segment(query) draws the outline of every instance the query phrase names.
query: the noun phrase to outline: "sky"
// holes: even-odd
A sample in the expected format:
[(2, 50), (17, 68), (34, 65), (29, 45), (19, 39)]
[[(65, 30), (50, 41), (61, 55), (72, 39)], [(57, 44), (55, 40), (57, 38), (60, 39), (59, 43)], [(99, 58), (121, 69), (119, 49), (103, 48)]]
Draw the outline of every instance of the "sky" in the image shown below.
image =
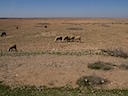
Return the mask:
[(0, 17), (33, 17), (31, 18), (36, 17), (114, 17), (118, 18), (123, 17), (127, 18), (128, 16), (128, 0), (0, 0)]

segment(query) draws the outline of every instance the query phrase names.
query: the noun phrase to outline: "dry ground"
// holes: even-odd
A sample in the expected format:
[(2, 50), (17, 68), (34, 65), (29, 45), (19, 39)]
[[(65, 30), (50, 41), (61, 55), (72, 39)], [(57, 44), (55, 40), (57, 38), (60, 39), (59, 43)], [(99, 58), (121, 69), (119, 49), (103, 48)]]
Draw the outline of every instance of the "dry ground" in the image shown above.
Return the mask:
[[(8, 84), (13, 85), (21, 85), (28, 84), (26, 85), (47, 86), (51, 87), (58, 86), (65, 86), (67, 83), (75, 87), (76, 85), (76, 81), (82, 76), (94, 75), (106, 78), (112, 82), (102, 87), (103, 88), (128, 88), (128, 70), (123, 70), (116, 66), (113, 70), (107, 71), (101, 71), (89, 69), (87, 68), (87, 64), (99, 61), (109, 62), (114, 64), (118, 66), (122, 64), (128, 64), (128, 60), (120, 57), (116, 57), (100, 55), (93, 54), (81, 55), (74, 55), (68, 54), (66, 55), (54, 53), (50, 54), (49, 52), (73, 52), (77, 53), (82, 52), (88, 50), (98, 51), (100, 49), (115, 49), (122, 50), (128, 53), (128, 19), (124, 18), (117, 19), (115, 18), (100, 18), (102, 19), (96, 18), (55, 18), (46, 18), (42, 19), (0, 19), (0, 34), (5, 31), (8, 35), (4, 37), (0, 37), (0, 81), (3, 81)], [(81, 42), (68, 42), (64, 43), (60, 42), (54, 42), (54, 39), (58, 36), (69, 36), (71, 35), (77, 35), (81, 36), (82, 40)], [(14, 44), (18, 45), (17, 46), (18, 52), (23, 53), (27, 52), (32, 54), (25, 54), (21, 56), (15, 54), (9, 55), (12, 52), (8, 52), (9, 47)], [(48, 25), (48, 28), (43, 27)], [(42, 55), (41, 52), (45, 52)], [(37, 52), (39, 54), (33, 54)], [(18, 27), (18, 29), (15, 28)]]

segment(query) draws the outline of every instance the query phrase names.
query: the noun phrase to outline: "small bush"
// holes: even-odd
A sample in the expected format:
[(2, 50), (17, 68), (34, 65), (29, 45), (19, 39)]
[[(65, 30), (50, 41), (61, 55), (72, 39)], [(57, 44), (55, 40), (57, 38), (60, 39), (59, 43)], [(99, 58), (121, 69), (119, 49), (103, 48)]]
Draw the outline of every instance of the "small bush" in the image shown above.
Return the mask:
[(83, 30), (83, 28), (67, 28), (67, 30)]
[(84, 86), (82, 87), (91, 86), (96, 86), (105, 84), (109, 81), (106, 79), (104, 79), (100, 77), (94, 76), (85, 76), (81, 77), (80, 79), (78, 79), (76, 83), (81, 87)]
[(128, 64), (122, 64), (118, 67), (126, 70), (128, 70)]
[(105, 71), (113, 69), (115, 65), (113, 65), (113, 64), (99, 61), (91, 64), (88, 64), (88, 68), (92, 69), (101, 70), (107, 70)]
[(113, 50), (108, 49), (106, 50), (102, 49), (100, 50), (108, 55), (117, 57), (128, 58), (128, 53), (127, 53), (120, 49), (121, 50), (117, 49)]

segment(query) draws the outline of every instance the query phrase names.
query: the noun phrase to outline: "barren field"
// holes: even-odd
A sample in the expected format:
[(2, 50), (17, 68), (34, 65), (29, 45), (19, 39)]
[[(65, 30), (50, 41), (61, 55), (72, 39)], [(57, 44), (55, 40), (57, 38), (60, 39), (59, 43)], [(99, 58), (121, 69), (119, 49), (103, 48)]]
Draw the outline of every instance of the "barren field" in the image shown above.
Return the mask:
[[(110, 82), (101, 86), (98, 86), (98, 88), (113, 89), (117, 88), (122, 89), (128, 88), (128, 19), (124, 18), (66, 18), (44, 18), (40, 19), (0, 19), (0, 35), (2, 32), (6, 32), (7, 36), (1, 36), (0, 39), (0, 80), (7, 84), (12, 86), (25, 85), (45, 86), (52, 87), (59, 87), (69, 85), (75, 87), (79, 86), (76, 83), (79, 78), (83, 76), (96, 76), (104, 78), (109, 80)], [(98, 61), (105, 62), (112, 64), (114, 64), (114, 68), (110, 70), (97, 70), (88, 68), (88, 65)], [(65, 37), (68, 36), (80, 36), (82, 41), (76, 41), (72, 42), (68, 41), (63, 41), (59, 40), (55, 42), (55, 38), (59, 36)], [(13, 51), (11, 52), (8, 51), (10, 47), (15, 44), (16, 44), (18, 52)], [(122, 68), (121, 65), (125, 65), (125, 68)], [(47, 26), (47, 28), (44, 27)]]

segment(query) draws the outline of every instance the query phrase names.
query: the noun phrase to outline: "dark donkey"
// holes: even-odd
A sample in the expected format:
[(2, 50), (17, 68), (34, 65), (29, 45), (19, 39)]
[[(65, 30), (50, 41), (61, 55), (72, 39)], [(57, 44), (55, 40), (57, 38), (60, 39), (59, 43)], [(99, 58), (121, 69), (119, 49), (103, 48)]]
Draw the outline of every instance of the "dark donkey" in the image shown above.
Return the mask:
[(66, 42), (64, 41), (69, 42), (70, 42), (70, 38), (71, 37), (67, 36), (65, 38), (64, 36), (63, 42)]
[(62, 41), (63, 37), (61, 36), (57, 36), (59, 37), (56, 37), (54, 41), (56, 42), (57, 41)]
[(9, 52), (12, 51), (18, 51), (16, 45), (14, 45), (9, 48)]
[(6, 36), (7, 36), (6, 32), (2, 32), (1, 35), (1, 37)]

